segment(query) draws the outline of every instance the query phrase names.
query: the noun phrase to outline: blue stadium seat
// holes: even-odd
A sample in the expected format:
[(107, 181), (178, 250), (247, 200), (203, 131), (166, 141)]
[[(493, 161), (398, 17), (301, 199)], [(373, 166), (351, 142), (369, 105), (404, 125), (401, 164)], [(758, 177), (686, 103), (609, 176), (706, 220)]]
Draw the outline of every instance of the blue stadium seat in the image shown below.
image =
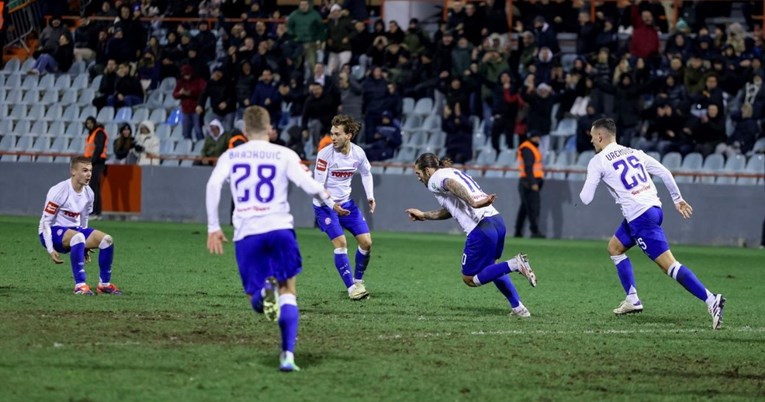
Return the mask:
[[(115, 113), (113, 121), (118, 122), (130, 122), (132, 119), (133, 110), (129, 107), (121, 107)], [(99, 121), (101, 120), (99, 117)]]
[[(702, 169), (705, 173), (716, 173), (722, 170), (724, 165), (724, 157), (720, 154), (715, 153), (707, 156), (704, 162)], [(716, 176), (703, 176), (700, 181), (701, 183), (712, 184), (716, 182)]]
[(85, 128), (83, 123), (77, 122), (71, 122), (67, 127), (64, 136), (71, 138), (80, 137), (85, 135)]
[[(52, 88), (58, 91), (62, 92), (69, 89), (74, 87), (70, 76), (66, 74), (63, 74), (58, 77), (55, 82)], [(73, 89), (79, 89), (78, 87)]]
[(0, 73), (4, 75), (10, 75), (14, 73), (18, 73), (20, 70), (21, 64), (20, 60), (16, 57), (14, 57), (7, 61), (3, 69)]
[(50, 105), (57, 104), (59, 100), (59, 91), (54, 89), (49, 89), (45, 91), (44, 90), (42, 98), (39, 103), (46, 105)]
[(415, 105), (414, 111), (414, 115), (425, 116), (432, 114), (434, 106), (433, 103), (433, 99), (425, 97), (418, 100)]
[(82, 106), (80, 117), (79, 119), (84, 122), (88, 117), (96, 117), (98, 113), (98, 111), (95, 106), (91, 105), (87, 105), (83, 107)]
[[(74, 80), (71, 84), (65, 87), (59, 87), (59, 81), (64, 80), (70, 80), (69, 75), (62, 75), (57, 82), (56, 87), (61, 90), (67, 89), (71, 87), (72, 89), (79, 90), (83, 89), (88, 88), (89, 84), (89, 78), (87, 73), (82, 73), (84, 74), (77, 75)], [(94, 86), (93, 88), (98, 89), (98, 86)]]
[(47, 131), (46, 136), (53, 137), (65, 136), (65, 123), (61, 120), (51, 121)]
[(161, 82), (158, 90), (162, 91), (163, 93), (172, 95), (172, 93), (174, 90), (176, 86), (176, 79), (172, 77), (166, 77), (166, 78), (161, 81), (163, 82)]
[(22, 78), (20, 74), (16, 73), (6, 77), (3, 86), (7, 89), (21, 89)]
[(141, 107), (136, 109), (133, 113), (132, 119), (131, 120), (135, 125), (140, 124), (140, 122), (147, 120), (149, 120), (149, 109), (148, 109), (144, 107)]
[(34, 75), (28, 75), (23, 78), (21, 86), (21, 89), (27, 91), (38, 88), (38, 76)]
[(101, 123), (105, 123), (109, 122), (114, 121), (114, 117), (115, 113), (114, 108), (109, 106), (106, 106), (101, 109), (98, 113), (96, 120)]
[(97, 75), (93, 80), (91, 84), (86, 86), (82, 88), (77, 88), (80, 89), (91, 88), (97, 91), (100, 87), (101, 82), (103, 78), (103, 75)]
[[(684, 173), (688, 173), (697, 172), (701, 170), (703, 162), (703, 156), (699, 153), (694, 152), (686, 155), (678, 172)], [(690, 175), (683, 176), (676, 176), (676, 182), (681, 183), (689, 183), (693, 182), (694, 176)]]
[(146, 107), (153, 109), (163, 108), (164, 98), (164, 94), (158, 90), (153, 90), (148, 96), (146, 102)]
[(22, 104), (31, 105), (32, 105), (36, 104), (40, 102), (40, 98), (39, 91), (36, 89), (32, 89), (25, 92), (23, 97), (21, 101)]
[[(726, 162), (722, 172), (727, 174), (734, 173), (740, 173), (745, 171), (747, 161), (745, 156), (741, 155), (734, 155), (729, 157)], [(736, 184), (736, 178), (727, 176), (718, 176), (716, 183), (719, 184)]]
[(414, 113), (415, 103), (415, 102), (414, 98), (408, 97), (404, 98), (403, 97), (402, 106), (402, 112), (404, 116), (407, 116)]
[(167, 119), (167, 113), (164, 109), (160, 107), (153, 110), (152, 111), (148, 119), (156, 124), (163, 123), (165, 123)]
[(40, 78), (38, 83), (37, 88), (41, 90), (46, 90), (53, 89), (54, 87), (55, 81), (55, 77), (51, 74), (46, 74)]

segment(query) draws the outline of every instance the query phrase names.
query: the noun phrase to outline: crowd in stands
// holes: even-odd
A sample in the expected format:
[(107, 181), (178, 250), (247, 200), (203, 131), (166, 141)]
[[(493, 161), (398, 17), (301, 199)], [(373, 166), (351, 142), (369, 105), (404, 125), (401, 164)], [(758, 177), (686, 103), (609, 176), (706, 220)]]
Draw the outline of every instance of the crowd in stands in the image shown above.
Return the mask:
[[(550, 134), (562, 119), (577, 119), (576, 130), (568, 146), (580, 153), (591, 148), (587, 134), (592, 121), (604, 115), (616, 119), (620, 141), (652, 152), (748, 153), (762, 132), (765, 102), (762, 35), (753, 33), (750, 11), (744, 21), (723, 25), (707, 25), (708, 7), (687, 1), (676, 24), (668, 18), (663, 1), (645, 0), (598, 2), (594, 21), (582, 1), (520, 0), (513, 1), (514, 26), (508, 28), (505, 1), (451, 2), (447, 18), (429, 33), (416, 18), (406, 21), (370, 19), (364, 0), (324, 1), (315, 6), (304, 0), (295, 8), (280, 7), (275, 0), (114, 0), (93, 2), (72, 31), (65, 26), (72, 22), (55, 16), (41, 34), (33, 74), (66, 72), (76, 58), (91, 62), (90, 76), (102, 75), (95, 106), (137, 106), (169, 76), (177, 80), (172, 95), (179, 101), (184, 138), (198, 139), (236, 132), (235, 122), (249, 104), (266, 108), (283, 141), (305, 157), (314, 154), (335, 113), (347, 113), (364, 123), (357, 142), (364, 145), (371, 160), (389, 160), (402, 142), (403, 98), (432, 98), (445, 136), (444, 153), (460, 164), (471, 161), (476, 153), (471, 116), (480, 118), (496, 152), (517, 145), (517, 138), (532, 132), (541, 134), (543, 152), (551, 147)], [(564, 53), (559, 32), (573, 33), (574, 48)], [(177, 22), (146, 17), (194, 18), (194, 22)], [(508, 33), (517, 34), (517, 44), (508, 40)], [(221, 132), (208, 129), (212, 120)]]

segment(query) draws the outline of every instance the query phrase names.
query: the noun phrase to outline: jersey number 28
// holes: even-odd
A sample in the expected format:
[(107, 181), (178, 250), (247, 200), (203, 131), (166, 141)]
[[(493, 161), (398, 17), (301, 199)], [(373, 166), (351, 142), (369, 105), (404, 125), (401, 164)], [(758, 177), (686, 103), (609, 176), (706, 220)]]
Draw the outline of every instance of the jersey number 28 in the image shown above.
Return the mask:
[[(613, 165), (614, 169), (621, 172), (621, 180), (627, 190), (629, 190), (637, 186), (638, 184), (647, 182), (648, 177), (643, 166), (636, 156), (632, 155), (623, 160), (621, 159), (614, 162)], [(637, 174), (630, 171), (633, 169), (637, 170)]]
[[(272, 181), (276, 175), (276, 167), (273, 165), (258, 165), (256, 173), (259, 180), (257, 182), (253, 190), (254, 196), (260, 203), (268, 203), (275, 197), (275, 188)], [(236, 198), (238, 202), (246, 202), (250, 200), (251, 188), (245, 187), (240, 190), (240, 184), (251, 176), (251, 165), (247, 164), (235, 164), (232, 168), (232, 173), (235, 174), (240, 170), (244, 173), (236, 179), (234, 183), (237, 194)]]

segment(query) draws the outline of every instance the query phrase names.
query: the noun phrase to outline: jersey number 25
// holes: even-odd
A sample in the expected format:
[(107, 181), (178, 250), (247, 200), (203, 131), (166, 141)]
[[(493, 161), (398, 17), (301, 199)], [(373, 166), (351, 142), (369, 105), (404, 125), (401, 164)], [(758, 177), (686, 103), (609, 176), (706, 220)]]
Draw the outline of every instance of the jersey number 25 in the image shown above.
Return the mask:
[[(616, 171), (621, 171), (621, 180), (626, 189), (629, 190), (637, 186), (638, 184), (647, 182), (648, 177), (643, 166), (635, 155), (631, 155), (626, 158), (626, 160), (621, 159), (614, 162), (613, 166)], [(633, 173), (632, 169), (637, 170), (637, 174)]]

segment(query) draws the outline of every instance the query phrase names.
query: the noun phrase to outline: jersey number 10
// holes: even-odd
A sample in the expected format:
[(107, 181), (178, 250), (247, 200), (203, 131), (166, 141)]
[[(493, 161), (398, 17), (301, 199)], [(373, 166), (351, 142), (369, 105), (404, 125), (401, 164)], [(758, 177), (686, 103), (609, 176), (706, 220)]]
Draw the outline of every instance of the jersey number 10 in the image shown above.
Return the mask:
[[(276, 175), (276, 167), (273, 165), (258, 165), (256, 173), (259, 180), (255, 185), (253, 193), (256, 199), (262, 203), (267, 203), (274, 199), (275, 193), (275, 188), (272, 181)], [(250, 188), (244, 187), (242, 192), (240, 192), (240, 184), (251, 176), (251, 165), (247, 164), (235, 164), (232, 168), (232, 173), (235, 174), (242, 169), (243, 173), (239, 178), (235, 180), (234, 185), (236, 189), (237, 201), (243, 203), (250, 200)]]
[[(648, 177), (643, 166), (636, 156), (632, 155), (623, 160), (621, 159), (614, 162), (613, 166), (616, 171), (621, 171), (621, 180), (626, 189), (629, 190), (637, 186), (638, 184), (647, 182)], [(637, 174), (632, 173), (632, 169), (638, 170)]]

